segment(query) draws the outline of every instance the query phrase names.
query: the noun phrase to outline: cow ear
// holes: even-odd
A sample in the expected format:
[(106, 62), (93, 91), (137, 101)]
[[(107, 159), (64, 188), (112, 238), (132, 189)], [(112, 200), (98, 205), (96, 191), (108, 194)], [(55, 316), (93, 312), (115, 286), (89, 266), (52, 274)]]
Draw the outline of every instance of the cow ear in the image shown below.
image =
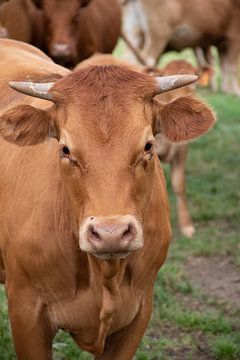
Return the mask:
[(154, 111), (155, 115), (154, 126), (154, 134), (161, 133), (169, 140), (174, 143), (185, 141), (189, 141), (202, 135), (212, 128), (216, 120), (214, 113), (206, 104), (196, 98), (187, 96), (188, 97), (180, 97), (171, 102), (165, 104), (154, 98)]
[(20, 146), (29, 145), (33, 145), (41, 143), (45, 141), (49, 137), (58, 137), (59, 132), (55, 122), (52, 118), (50, 112), (35, 108), (29, 105), (20, 105), (10, 109), (3, 113), (0, 117), (0, 134), (5, 140)]
[(81, 3), (81, 7), (84, 7), (88, 5), (92, 0), (82, 0)]

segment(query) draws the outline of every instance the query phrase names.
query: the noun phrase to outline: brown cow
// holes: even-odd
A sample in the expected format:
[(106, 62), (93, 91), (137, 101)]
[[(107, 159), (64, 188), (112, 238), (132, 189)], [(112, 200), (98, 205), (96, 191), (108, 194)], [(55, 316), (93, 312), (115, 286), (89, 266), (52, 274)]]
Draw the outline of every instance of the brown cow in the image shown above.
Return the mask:
[(146, 61), (149, 66), (154, 66), (163, 52), (167, 50), (181, 50), (186, 47), (190, 47), (195, 48), (199, 46), (203, 48), (206, 53), (210, 45), (217, 45), (222, 63), (224, 77), (221, 86), (223, 91), (231, 91), (239, 95), (240, 91), (237, 76), (237, 70), (240, 53), (240, 43), (239, 39), (240, 27), (240, 5), (234, 0), (194, 0), (190, 1), (182, 0), (126, 0), (124, 7), (124, 31), (126, 35), (135, 47), (141, 50), (140, 54)]
[[(214, 116), (209, 107), (193, 97), (181, 97), (167, 105), (155, 99), (155, 95), (194, 81), (196, 76), (153, 77), (133, 71), (124, 66), (89, 66), (72, 73), (55, 64), (38, 50), (26, 44), (2, 39), (0, 43), (1, 59), (0, 116), (1, 151), (0, 166), (0, 199), (1, 203), (0, 224), (0, 255), (1, 279), (5, 280), (12, 333), (18, 360), (47, 360), (52, 358), (52, 340), (58, 329), (63, 329), (71, 335), (79, 347), (94, 354), (97, 360), (131, 360), (147, 326), (151, 314), (153, 287), (157, 273), (165, 259), (171, 234), (168, 203), (163, 172), (154, 149), (154, 136), (159, 132), (174, 142), (190, 140), (206, 132), (215, 122)], [(25, 95), (7, 88), (9, 80), (11, 86)]]
[(74, 66), (80, 61), (87, 58), (96, 52), (111, 53), (118, 40), (120, 34), (121, 24), (121, 9), (118, 0), (60, 0), (43, 0), (36, 3), (43, 10), (46, 27), (46, 36), (45, 40), (47, 53), (59, 63), (69, 66)]
[[(177, 199), (177, 211), (179, 224), (182, 234), (188, 237), (192, 237), (195, 233), (195, 229), (190, 216), (188, 209), (185, 184), (185, 166), (188, 150), (188, 143), (178, 144), (167, 141), (163, 138), (161, 134), (157, 134), (155, 138), (156, 151), (160, 160), (166, 163), (169, 163), (171, 167), (171, 180), (173, 191), (175, 192)], [(202, 69), (196, 68), (189, 63), (183, 60), (176, 60), (172, 61), (162, 69), (157, 68), (153, 69), (145, 68), (144, 66), (129, 64), (125, 61), (117, 58), (111, 55), (103, 54), (97, 54), (92, 57), (80, 63), (76, 68), (76, 70), (83, 68), (92, 64), (95, 65), (99, 64), (104, 65), (114, 64), (123, 65), (128, 65), (132, 70), (154, 74), (162, 75), (185, 74), (194, 74), (198, 75), (198, 83), (202, 84), (202, 77), (204, 78), (206, 74)], [(194, 84), (163, 94), (158, 95), (156, 98), (167, 103), (182, 96), (194, 95)], [(207, 73), (210, 69), (206, 69)]]
[(6, 37), (17, 40), (26, 42), (31, 43), (39, 47), (43, 47), (43, 22), (41, 13), (32, 2), (31, 0), (10, 0), (8, 1), (2, 1), (0, 4), (0, 22), (3, 30), (0, 29), (0, 37)]

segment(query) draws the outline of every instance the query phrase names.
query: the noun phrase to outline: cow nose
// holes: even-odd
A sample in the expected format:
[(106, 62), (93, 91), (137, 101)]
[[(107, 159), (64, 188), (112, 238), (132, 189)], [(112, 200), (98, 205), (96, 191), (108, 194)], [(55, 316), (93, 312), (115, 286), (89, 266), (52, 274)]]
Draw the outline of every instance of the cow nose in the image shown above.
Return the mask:
[(80, 248), (84, 251), (92, 253), (98, 257), (104, 258), (115, 257), (125, 257), (128, 253), (141, 247), (143, 243), (142, 228), (141, 226), (134, 217), (130, 215), (124, 216), (117, 216), (113, 218), (106, 218), (108, 219), (89, 217), (80, 230)]
[(8, 32), (6, 28), (2, 27), (0, 27), (0, 38), (7, 38), (8, 36)]
[(120, 247), (124, 246), (128, 246), (129, 244), (133, 239), (136, 232), (134, 228), (134, 225), (130, 223), (122, 223), (118, 224), (110, 223), (101, 223), (94, 225), (90, 225), (89, 228), (88, 233), (89, 241), (95, 244), (97, 244), (100, 242), (108, 243), (112, 245), (112, 247), (115, 242), (121, 245)]
[(51, 51), (51, 56), (55, 58), (70, 58), (71, 56), (71, 48), (69, 44), (61, 43), (55, 43), (51, 46), (50, 53)]

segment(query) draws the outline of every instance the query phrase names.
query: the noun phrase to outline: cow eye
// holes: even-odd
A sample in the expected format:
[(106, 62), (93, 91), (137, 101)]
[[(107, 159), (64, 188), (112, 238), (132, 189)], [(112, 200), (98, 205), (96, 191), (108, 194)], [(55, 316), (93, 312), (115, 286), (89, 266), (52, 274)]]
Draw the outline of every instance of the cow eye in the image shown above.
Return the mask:
[(62, 151), (64, 155), (69, 156), (70, 155), (70, 151), (68, 147), (67, 146), (63, 146)]
[(152, 143), (151, 142), (147, 142), (144, 149), (145, 152), (150, 152), (152, 149)]

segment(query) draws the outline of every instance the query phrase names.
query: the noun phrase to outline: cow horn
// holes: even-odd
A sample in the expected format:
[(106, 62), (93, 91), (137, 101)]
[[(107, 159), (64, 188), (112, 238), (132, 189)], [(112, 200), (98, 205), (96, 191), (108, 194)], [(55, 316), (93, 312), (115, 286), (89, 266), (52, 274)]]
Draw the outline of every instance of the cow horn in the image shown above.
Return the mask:
[(163, 76), (155, 78), (156, 82), (155, 95), (175, 89), (183, 86), (188, 85), (194, 82), (198, 79), (198, 75), (175, 75), (171, 76)]
[(47, 100), (53, 101), (52, 95), (48, 92), (52, 87), (54, 84), (54, 82), (48, 83), (40, 83), (26, 82), (14, 81), (10, 81), (9, 84), (10, 87), (19, 92), (35, 97)]

